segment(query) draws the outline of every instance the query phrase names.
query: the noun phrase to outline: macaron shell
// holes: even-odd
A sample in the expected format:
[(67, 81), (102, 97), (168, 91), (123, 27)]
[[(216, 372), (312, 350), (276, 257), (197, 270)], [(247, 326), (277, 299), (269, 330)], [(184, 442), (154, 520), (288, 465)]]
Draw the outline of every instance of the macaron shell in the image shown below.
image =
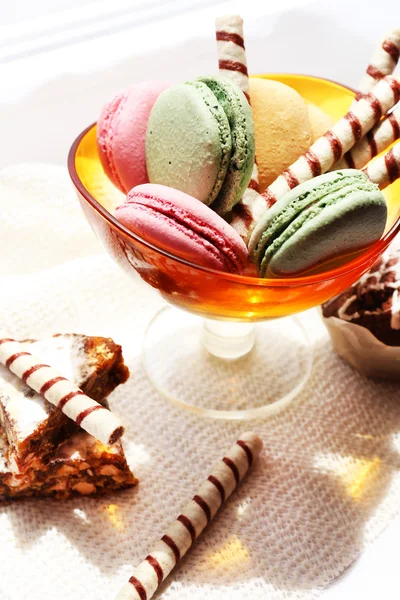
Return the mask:
[(262, 262), (264, 255), (264, 248), (270, 245), (277, 236), (281, 234), (294, 218), (311, 203), (315, 203), (328, 194), (341, 189), (349, 181), (353, 184), (369, 182), (368, 178), (360, 171), (353, 169), (345, 169), (340, 171), (333, 171), (305, 182), (288, 192), (266, 212), (256, 225), (250, 239), (249, 248), (250, 253), (257, 264)]
[(172, 254), (181, 257), (201, 266), (236, 273), (243, 271), (248, 262), (248, 251), (242, 240), (226, 222), (209, 208), (186, 194), (163, 185), (149, 184), (135, 187), (128, 195), (127, 201), (116, 209), (116, 217), (129, 229), (157, 247), (163, 248)]
[(227, 171), (232, 147), (230, 130), (227, 117), (214, 95), (205, 84), (198, 82), (194, 84), (182, 84), (174, 86), (164, 91), (157, 100), (150, 115), (146, 137), (146, 159), (150, 183), (162, 184), (184, 192), (209, 205), (214, 201), (221, 187)]
[(254, 119), (256, 152), (259, 176), (260, 189), (261, 193), (288, 167), (308, 149), (312, 142), (312, 130), (305, 101), (294, 89), (284, 84), (275, 81), (252, 77), (249, 81), (251, 104)]
[(227, 214), (242, 197), (251, 179), (255, 156), (255, 141), (254, 126), (251, 109), (245, 96), (239, 87), (226, 78), (222, 77), (202, 77), (198, 80), (204, 82), (212, 91), (223, 108), (228, 120), (232, 137), (232, 152), (227, 173), (219, 193), (212, 205), (213, 210), (222, 215)]
[(343, 255), (367, 246), (378, 240), (383, 233), (386, 224), (387, 212), (386, 203), (383, 196), (379, 191), (366, 193), (361, 190), (350, 194), (338, 203), (325, 207), (321, 213), (304, 224), (294, 235), (289, 238), (273, 256), (269, 264), (269, 270), (276, 275), (292, 275), (306, 270), (335, 256)]
[(335, 190), (331, 188), (321, 195), (320, 199), (315, 197), (311, 202), (307, 199), (301, 199), (296, 203), (300, 206), (294, 216), (292, 211), (288, 211), (287, 219), (282, 218), (275, 230), (275, 235), (270, 236), (270, 242), (265, 245), (265, 240), (262, 260), (260, 264), (260, 273), (264, 274), (272, 257), (278, 253), (281, 247), (309, 222), (319, 216), (321, 212), (326, 211), (329, 206), (337, 205), (356, 192), (361, 192), (367, 197), (371, 192), (371, 183), (369, 186), (362, 182), (358, 182), (357, 186), (352, 183), (339, 188)]
[(123, 185), (118, 172), (114, 165), (113, 150), (113, 144), (114, 132), (116, 128), (115, 123), (115, 117), (122, 109), (127, 97), (128, 93), (126, 90), (114, 96), (109, 102), (104, 105), (97, 123), (96, 132), (98, 154), (104, 171), (112, 183), (126, 194), (125, 186)]
[[(116, 214), (119, 220), (129, 229), (157, 247), (163, 248), (175, 255), (197, 264), (217, 270), (231, 270), (222, 256), (216, 251), (212, 245), (186, 227), (172, 222), (169, 217), (153, 209), (138, 203), (120, 207)], [(165, 239), (169, 240), (165, 244)]]
[(126, 193), (134, 186), (148, 182), (145, 151), (145, 138), (148, 119), (152, 108), (156, 100), (162, 91), (169, 87), (171, 83), (160, 81), (148, 81), (133, 86), (117, 95), (103, 107), (97, 126), (97, 136), (99, 156), (106, 174), (120, 190)]

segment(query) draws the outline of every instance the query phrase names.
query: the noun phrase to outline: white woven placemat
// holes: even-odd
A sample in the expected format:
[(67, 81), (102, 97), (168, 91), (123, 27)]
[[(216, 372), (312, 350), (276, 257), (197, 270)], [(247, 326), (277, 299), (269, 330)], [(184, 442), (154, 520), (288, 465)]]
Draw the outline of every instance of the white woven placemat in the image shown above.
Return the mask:
[[(104, 498), (85, 498), (68, 501), (36, 500), (0, 505), (0, 599), (5, 600), (60, 598), (67, 600), (111, 600), (137, 564), (164, 530), (238, 433), (250, 424), (208, 421), (172, 407), (152, 389), (141, 366), (140, 349), (144, 328), (160, 302), (152, 289), (131, 280), (107, 257), (85, 222), (64, 168), (40, 165), (20, 165), (0, 172), (0, 197), (2, 203), (0, 273), (0, 325), (17, 337), (40, 337), (64, 330), (111, 336), (124, 346), (124, 353), (132, 374), (130, 381), (115, 392), (110, 401), (127, 425), (125, 443), (127, 456), (141, 482), (136, 490), (113, 494)], [(308, 317), (317, 349), (312, 377), (297, 403), (276, 418), (250, 423), (263, 438), (266, 450), (252, 473), (164, 586), (159, 597), (173, 600), (196, 599), (273, 600), (315, 598), (321, 589), (346, 568), (383, 529), (398, 510), (400, 487), (400, 402), (398, 385), (367, 381), (336, 357), (317, 314)]]

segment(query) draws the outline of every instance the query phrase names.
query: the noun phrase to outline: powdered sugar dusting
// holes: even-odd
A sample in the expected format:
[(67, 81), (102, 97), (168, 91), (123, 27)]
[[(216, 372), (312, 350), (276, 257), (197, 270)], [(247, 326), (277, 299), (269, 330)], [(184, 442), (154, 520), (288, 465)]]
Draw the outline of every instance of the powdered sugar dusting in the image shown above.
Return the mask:
[(0, 475), (8, 471), (7, 464), (5, 456), (7, 451), (8, 446), (6, 441), (3, 435), (0, 435)]
[(72, 335), (64, 335), (50, 338), (32, 343), (27, 342), (27, 350), (31, 352), (36, 356), (40, 357), (43, 362), (49, 364), (68, 380), (74, 381), (79, 388), (95, 370), (94, 362), (90, 362), (84, 348), (84, 337)]
[(3, 366), (1, 364), (0, 369), (0, 419), (6, 430), (10, 443), (15, 443), (24, 439), (30, 435), (36, 430), (40, 423), (46, 420), (52, 408), (42, 397), (34, 392), (25, 384)]
[[(35, 392), (7, 369), (0, 365), (0, 420), (6, 427), (7, 434), (10, 443), (21, 441), (34, 433), (54, 409), (44, 398)], [(51, 365), (70, 381), (75, 382), (78, 387), (94, 372), (95, 366), (85, 353), (84, 344), (84, 337), (71, 335), (63, 335), (36, 342), (24, 342), (24, 347), (39, 357), (43, 362)]]

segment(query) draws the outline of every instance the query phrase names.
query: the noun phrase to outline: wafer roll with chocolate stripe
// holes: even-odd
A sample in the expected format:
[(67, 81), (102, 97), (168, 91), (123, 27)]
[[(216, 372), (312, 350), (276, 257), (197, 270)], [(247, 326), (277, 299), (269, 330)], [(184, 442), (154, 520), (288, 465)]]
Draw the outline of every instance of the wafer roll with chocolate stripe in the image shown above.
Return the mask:
[(64, 377), (57, 371), (37, 357), (26, 351), (26, 347), (22, 344), (7, 336), (0, 335), (0, 362), (27, 385), (41, 395), (49, 402), (57, 407), (83, 429), (106, 445), (111, 445), (118, 441), (124, 433), (124, 429), (118, 418), (106, 408), (84, 394), (79, 388)]
[(371, 181), (379, 185), (380, 189), (383, 189), (400, 177), (400, 142), (398, 142), (386, 153), (370, 162), (362, 171), (368, 176)]
[(252, 179), (240, 202), (235, 205), (232, 210), (232, 216), (231, 225), (247, 245), (252, 231), (256, 223), (269, 207), (264, 197), (258, 192), (258, 173), (256, 164), (255, 163), (252, 175)]
[[(216, 18), (216, 35), (218, 60), (220, 73), (234, 81), (246, 96), (250, 104), (248, 71), (243, 32), (243, 20), (237, 14)], [(253, 168), (250, 184), (240, 201), (233, 209), (233, 218), (232, 222), (238, 234), (247, 242), (252, 226), (265, 211), (267, 206), (263, 197), (259, 194), (258, 173), (256, 161)]]
[(395, 141), (400, 137), (400, 107), (396, 107), (387, 117), (383, 119), (372, 129), (349, 151), (344, 155), (340, 161), (333, 166), (332, 170), (337, 170), (345, 168), (353, 168), (360, 169), (366, 165), (369, 161), (391, 145)]
[(220, 74), (228, 77), (237, 84), (249, 101), (249, 89), (247, 64), (243, 34), (243, 19), (238, 15), (229, 15), (216, 18), (216, 33), (218, 60)]
[(135, 569), (133, 575), (117, 595), (116, 600), (149, 600), (154, 594), (159, 586), (189, 549), (215, 515), (224, 502), (231, 494), (243, 478), (260, 453), (263, 445), (261, 440), (255, 433), (244, 433), (221, 461), (217, 464), (208, 478), (200, 487), (197, 493), (184, 508), (176, 520), (142, 563)]
[(336, 163), (380, 120), (381, 116), (393, 107), (400, 98), (400, 80), (388, 75), (379, 81), (370, 93), (358, 101), (351, 110), (320, 138), (298, 159), (275, 180), (263, 194), (268, 203), (274, 203), (292, 189), (301, 183), (326, 172)]
[(362, 95), (370, 92), (377, 82), (386, 76), (392, 74), (398, 62), (400, 53), (400, 29), (393, 29), (387, 34), (377, 47), (372, 56), (370, 62), (358, 88), (358, 92), (356, 96), (356, 100), (360, 99)]

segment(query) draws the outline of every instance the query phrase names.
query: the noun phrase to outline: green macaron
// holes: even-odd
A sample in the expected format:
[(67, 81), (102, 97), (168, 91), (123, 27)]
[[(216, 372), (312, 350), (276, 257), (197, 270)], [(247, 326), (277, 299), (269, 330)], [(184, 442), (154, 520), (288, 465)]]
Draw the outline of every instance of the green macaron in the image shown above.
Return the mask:
[(202, 77), (198, 80), (205, 83), (214, 94), (224, 110), (229, 122), (232, 139), (232, 152), (226, 176), (219, 193), (212, 205), (213, 210), (220, 214), (227, 214), (242, 197), (250, 181), (254, 163), (255, 149), (255, 142), (254, 127), (251, 110), (248, 101), (236, 84), (223, 77)]
[(236, 85), (221, 77), (208, 77), (170, 87), (161, 93), (154, 105), (149, 118), (146, 136), (146, 165), (150, 182), (170, 186), (193, 196), (208, 205), (220, 214), (225, 214), (240, 200), (250, 180), (254, 159), (255, 148), (254, 139), (254, 128), (251, 111), (245, 96)]
[(337, 256), (355, 251), (371, 244), (380, 238), (385, 228), (387, 215), (387, 207), (385, 199), (378, 186), (373, 184), (362, 171), (351, 169), (331, 172), (317, 177), (298, 186), (283, 196), (265, 215), (257, 225), (252, 234), (249, 246), (250, 253), (259, 270), (260, 276), (292, 276), (310, 269)]

